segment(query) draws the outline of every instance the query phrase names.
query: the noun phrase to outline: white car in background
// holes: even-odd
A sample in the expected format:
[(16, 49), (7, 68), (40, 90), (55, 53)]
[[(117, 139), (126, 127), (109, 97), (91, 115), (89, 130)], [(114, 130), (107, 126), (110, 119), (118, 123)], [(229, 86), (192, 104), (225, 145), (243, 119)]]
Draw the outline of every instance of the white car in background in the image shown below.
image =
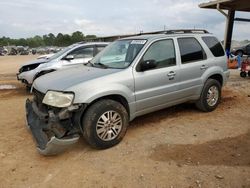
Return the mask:
[(49, 54), (41, 55), (36, 58), (38, 59), (47, 59), (51, 58), (54, 54), (55, 53), (51, 53)]
[(102, 42), (95, 42), (91, 43), (77, 43), (70, 46), (69, 46), (61, 51), (48, 58), (44, 58), (38, 59), (32, 62), (30, 62), (21, 66), (18, 73), (17, 74), (17, 79), (24, 83), (28, 86), (31, 86), (34, 80), (39, 77), (43, 75), (57, 70), (62, 69), (68, 68), (73, 66), (77, 66), (80, 64), (84, 64), (88, 63), (91, 59), (108, 45), (108, 43)]

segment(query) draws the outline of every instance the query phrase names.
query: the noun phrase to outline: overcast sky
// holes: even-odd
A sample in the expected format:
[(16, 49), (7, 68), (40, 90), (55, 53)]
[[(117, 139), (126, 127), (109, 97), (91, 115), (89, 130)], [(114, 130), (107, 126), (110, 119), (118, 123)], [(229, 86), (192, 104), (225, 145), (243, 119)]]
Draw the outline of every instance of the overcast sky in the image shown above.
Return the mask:
[[(191, 28), (203, 28), (215, 34), (221, 39), (223, 39), (225, 24), (225, 18), (222, 14), (215, 10), (199, 9), (198, 4), (202, 2), (206, 2), (209, 0), (87, 0), (45, 0), (41, 1), (33, 0), (0, 0), (0, 37), (5, 36), (14, 38), (29, 37), (51, 33), (56, 34), (60, 32), (70, 34), (77, 30), (82, 31), (85, 35), (90, 34), (94, 34), (98, 36), (102, 36), (139, 33), (141, 31), (147, 32), (159, 30), (168, 29)], [(235, 25), (233, 38), (239, 40), (250, 39), (250, 23), (238, 22)], [(240, 17), (250, 18), (250, 13), (237, 13), (235, 17)]]

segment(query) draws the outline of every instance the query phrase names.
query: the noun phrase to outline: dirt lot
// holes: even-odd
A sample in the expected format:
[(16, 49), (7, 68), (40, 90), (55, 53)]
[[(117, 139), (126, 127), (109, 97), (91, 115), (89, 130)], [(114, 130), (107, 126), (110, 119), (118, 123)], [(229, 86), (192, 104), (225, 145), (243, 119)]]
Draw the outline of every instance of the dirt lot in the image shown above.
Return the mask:
[(31, 135), (25, 126), (25, 120), (24, 103), (26, 98), (30, 96), (25, 90), (24, 86), (15, 80), (15, 74), (20, 64), (35, 58), (35, 56), (15, 56), (11, 57), (0, 57), (0, 84), (13, 84), (18, 88), (10, 90), (0, 90), (0, 104), (1, 108), (0, 119), (0, 131), (2, 135), (0, 139), (0, 187), (100, 187), (219, 187), (250, 187), (250, 78), (240, 78), (237, 70), (232, 71), (230, 81), (224, 89), (221, 103), (215, 112), (203, 113), (196, 110), (194, 106), (190, 104), (181, 105), (146, 115), (136, 119), (132, 122), (124, 139), (120, 144), (110, 149), (100, 151), (90, 148), (83, 139), (61, 155), (50, 157), (45, 157), (38, 154)]

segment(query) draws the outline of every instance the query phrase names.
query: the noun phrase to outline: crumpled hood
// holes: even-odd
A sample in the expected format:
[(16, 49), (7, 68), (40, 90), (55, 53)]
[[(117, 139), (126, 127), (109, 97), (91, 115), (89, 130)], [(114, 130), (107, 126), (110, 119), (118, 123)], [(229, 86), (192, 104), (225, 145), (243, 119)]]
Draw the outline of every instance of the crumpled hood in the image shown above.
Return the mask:
[(34, 81), (33, 86), (35, 89), (43, 93), (45, 93), (49, 90), (53, 90), (62, 91), (66, 90), (68, 88), (80, 83), (107, 75), (113, 73), (121, 71), (121, 69), (105, 69), (93, 67), (83, 66), (85, 65), (81, 65), (74, 67), (56, 71), (45, 75), (40, 77)]
[(49, 61), (46, 59), (37, 59), (35, 60), (24, 64), (21, 66), (24, 66), (36, 64), (46, 63)]

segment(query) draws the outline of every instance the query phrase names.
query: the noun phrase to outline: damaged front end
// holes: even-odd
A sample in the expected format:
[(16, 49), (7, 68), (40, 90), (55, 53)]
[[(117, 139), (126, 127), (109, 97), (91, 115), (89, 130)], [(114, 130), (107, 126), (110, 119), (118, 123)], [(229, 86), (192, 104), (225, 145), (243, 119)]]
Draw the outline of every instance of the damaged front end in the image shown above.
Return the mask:
[(69, 107), (65, 108), (60, 108), (50, 107), (42, 103), (43, 94), (37, 91), (34, 91), (34, 98), (32, 101), (28, 99), (26, 101), (26, 111), (27, 125), (31, 132), (37, 144), (37, 148), (40, 154), (47, 155), (55, 155), (62, 152), (73, 144), (79, 140), (79, 136), (80, 130), (79, 122), (77, 122), (77, 117), (80, 117), (79, 112), (82, 107), (81, 105), (73, 105)]

